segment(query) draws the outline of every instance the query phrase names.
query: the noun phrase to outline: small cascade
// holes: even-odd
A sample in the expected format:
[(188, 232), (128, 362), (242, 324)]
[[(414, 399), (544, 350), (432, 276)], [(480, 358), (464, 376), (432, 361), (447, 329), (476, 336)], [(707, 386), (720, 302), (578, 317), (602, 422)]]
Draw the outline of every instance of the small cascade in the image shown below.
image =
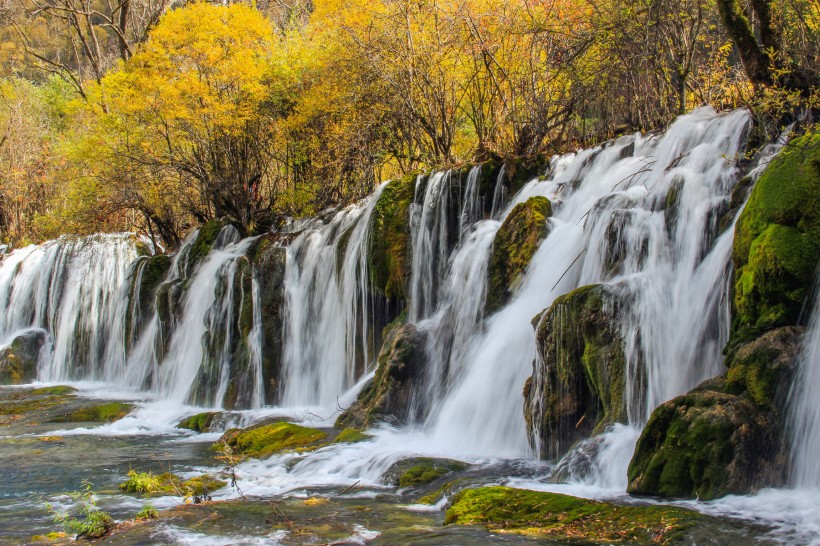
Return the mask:
[(820, 272), (815, 282), (814, 308), (803, 342), (803, 346), (790, 399), (791, 403), (791, 424), (792, 482), (795, 487), (820, 489), (820, 465), (818, 465), (818, 455), (820, 451), (820, 387)]
[(415, 196), (411, 211), (412, 265), (410, 281), (410, 298), (409, 321), (415, 322), (428, 317), (435, 311), (438, 300), (438, 287), (446, 272), (449, 252), (449, 224), (448, 220), (451, 171), (435, 172), (428, 178), (418, 176)]

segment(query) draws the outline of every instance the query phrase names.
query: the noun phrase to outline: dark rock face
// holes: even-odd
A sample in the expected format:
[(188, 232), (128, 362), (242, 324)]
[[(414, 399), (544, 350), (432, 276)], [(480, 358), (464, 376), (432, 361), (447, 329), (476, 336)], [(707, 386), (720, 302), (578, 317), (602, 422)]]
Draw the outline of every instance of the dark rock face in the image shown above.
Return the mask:
[(656, 408), (641, 436), (629, 468), (629, 492), (637, 494), (708, 499), (733, 493), (745, 494), (763, 487), (785, 485), (788, 471), (788, 455), (785, 435), (786, 403), (801, 345), (800, 316), (808, 316), (812, 310), (806, 308), (820, 249), (820, 135), (808, 135), (795, 140), (771, 163), (756, 184), (736, 225), (733, 253), (733, 318), (731, 334), (725, 350), (728, 373)]
[(537, 196), (515, 206), (497, 232), (493, 244), (488, 273), (487, 312), (497, 311), (507, 302), (519, 283), (521, 278), (538, 247), (548, 234), (547, 218), (552, 215), (552, 205), (546, 197)]
[(533, 365), (533, 374), (524, 387), (524, 411), (530, 440), (545, 459), (560, 457), (577, 441), (601, 431), (606, 424), (626, 421), (626, 410), (623, 396), (625, 368), (624, 345), (614, 320), (616, 311), (614, 297), (605, 285), (590, 285), (576, 290), (557, 299), (550, 308), (534, 319), (538, 357)]
[(37, 366), (41, 349), (49, 339), (46, 331), (39, 329), (32, 329), (22, 333), (13, 339), (11, 343), (0, 352), (0, 385), (12, 385), (29, 383), (37, 379)]
[(387, 336), (378, 359), (379, 364), (374, 378), (364, 386), (356, 401), (340, 415), (335, 424), (336, 428), (365, 428), (379, 421), (387, 421), (393, 423), (402, 423), (410, 421), (422, 413), (418, 403), (414, 398), (414, 393), (420, 390), (426, 359), (425, 347), (427, 336), (413, 325), (398, 325)]

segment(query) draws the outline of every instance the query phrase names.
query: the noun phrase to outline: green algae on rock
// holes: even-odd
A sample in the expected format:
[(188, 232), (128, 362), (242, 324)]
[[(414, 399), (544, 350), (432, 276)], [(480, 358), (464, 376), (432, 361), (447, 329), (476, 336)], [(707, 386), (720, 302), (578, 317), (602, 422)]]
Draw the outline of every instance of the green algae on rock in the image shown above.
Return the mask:
[(49, 422), (56, 423), (104, 422), (111, 422), (116, 421), (126, 416), (133, 408), (132, 404), (117, 402), (110, 402), (99, 404), (77, 408), (67, 413), (53, 417)]
[(39, 388), (29, 391), (31, 395), (64, 395), (76, 393), (77, 389), (73, 387), (64, 385), (57, 385), (59, 386), (43, 387)]
[(770, 416), (760, 411), (747, 397), (725, 393), (725, 380), (718, 378), (707, 382), (695, 389), (656, 408), (641, 435), (628, 471), (628, 493), (643, 495), (656, 495), (673, 498), (695, 498), (709, 500), (732, 493), (747, 493), (779, 471), (777, 467), (766, 463), (768, 451), (778, 449), (778, 430)]
[(216, 446), (225, 445), (233, 449), (237, 455), (254, 458), (264, 458), (276, 453), (288, 450), (308, 450), (318, 448), (328, 435), (321, 430), (302, 426), (286, 422), (276, 422), (243, 429), (231, 429), (222, 436)]
[(517, 204), (506, 218), (497, 232), (493, 244), (488, 269), (487, 312), (497, 311), (507, 302), (517, 286), (539, 245), (548, 234), (547, 219), (552, 215), (552, 205), (546, 197), (537, 196), (529, 198), (526, 202)]
[(334, 438), (333, 443), (356, 443), (360, 442), (365, 441), (371, 438), (370, 436), (354, 428), (347, 428), (343, 430)]
[(747, 203), (737, 222), (732, 257), (735, 270), (733, 303), (735, 312), (732, 327), (732, 340), (729, 346), (730, 351), (761, 332), (774, 327), (795, 324), (812, 283), (820, 249), (820, 133), (812, 133), (795, 139), (772, 161), (755, 185)]
[(184, 480), (175, 474), (167, 472), (156, 476), (150, 472), (139, 472), (132, 470), (128, 472), (128, 479), (119, 484), (119, 488), (125, 492), (142, 494), (148, 496), (171, 495), (183, 496), (190, 495), (200, 496), (211, 493), (226, 486), (228, 483), (209, 474), (205, 474)]
[(575, 290), (556, 299), (552, 306), (533, 320), (536, 330), (536, 345), (540, 358), (533, 362), (533, 374), (524, 387), (524, 411), (529, 439), (540, 438), (540, 445), (536, 446), (544, 458), (556, 458), (562, 455), (577, 441), (602, 431), (606, 425), (626, 421), (626, 409), (624, 399), (625, 364), (624, 343), (615, 323), (616, 308), (611, 290), (606, 285), (589, 285)]
[(381, 479), (385, 482), (402, 487), (410, 487), (424, 485), (434, 481), (443, 476), (450, 473), (464, 470), (468, 465), (459, 461), (436, 458), (411, 458), (394, 463)]
[(211, 426), (215, 418), (221, 415), (221, 412), (204, 412), (186, 418), (182, 420), (177, 424), (177, 428), (180, 428), (202, 433), (211, 431)]
[(520, 533), (558, 540), (597, 544), (621, 543), (634, 545), (645, 544), (674, 544), (690, 528), (706, 518), (693, 511), (680, 508), (664, 506), (626, 506), (587, 500), (554, 493), (540, 492), (502, 487), (485, 487), (461, 491), (456, 495), (451, 506), (446, 512), (445, 525), (485, 524), (491, 531)]

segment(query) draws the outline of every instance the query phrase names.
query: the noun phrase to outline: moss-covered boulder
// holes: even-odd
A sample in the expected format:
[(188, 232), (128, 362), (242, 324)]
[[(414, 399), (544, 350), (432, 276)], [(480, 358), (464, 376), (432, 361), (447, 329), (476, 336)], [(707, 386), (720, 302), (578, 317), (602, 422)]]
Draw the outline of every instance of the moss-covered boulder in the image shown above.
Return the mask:
[(468, 465), (459, 461), (436, 458), (413, 458), (400, 461), (391, 466), (381, 479), (385, 483), (401, 487), (412, 487), (425, 485), (453, 472), (464, 470)]
[(177, 424), (177, 428), (189, 430), (202, 433), (211, 432), (211, 428), (214, 423), (222, 414), (221, 412), (203, 412), (183, 419)]
[(625, 368), (624, 344), (614, 319), (617, 313), (615, 297), (609, 288), (603, 285), (592, 285), (579, 288), (557, 299), (550, 308), (534, 319), (538, 357), (533, 364), (533, 375), (526, 383), (524, 391), (524, 411), (530, 439), (538, 438), (540, 443), (536, 447), (544, 458), (559, 458), (577, 441), (601, 431), (606, 424), (626, 421), (626, 409), (623, 395)]
[(564, 542), (586, 544), (628, 544), (633, 545), (678, 544), (691, 543), (686, 536), (688, 531), (709, 519), (693, 511), (670, 506), (626, 506), (581, 499), (560, 494), (499, 487), (485, 487), (464, 490), (456, 495), (445, 517), (445, 525), (485, 524), (489, 530), (507, 533), (519, 533)]
[(73, 410), (67, 413), (53, 417), (49, 422), (60, 423), (113, 422), (123, 418), (133, 409), (133, 405), (121, 402), (108, 402), (79, 408)]
[(690, 392), (663, 404), (655, 410), (641, 435), (628, 471), (628, 493), (678, 498), (697, 498), (707, 500), (734, 493), (739, 494), (747, 493), (765, 484), (783, 480), (783, 465), (775, 464), (781, 451), (780, 436), (776, 421), (768, 414), (760, 411), (747, 397), (726, 393), (725, 380), (719, 378), (707, 382)]
[(732, 338), (729, 348), (729, 354), (742, 343), (771, 328), (795, 324), (800, 314), (812, 283), (820, 252), (820, 133), (813, 133), (794, 140), (770, 164), (755, 185), (747, 203), (737, 222), (732, 258), (735, 271), (734, 280)]
[(276, 453), (288, 450), (301, 451), (314, 449), (320, 446), (327, 437), (327, 433), (317, 429), (301, 426), (286, 422), (269, 423), (244, 429), (232, 429), (226, 432), (215, 446), (219, 448), (226, 445), (237, 455), (254, 458), (264, 458)]
[(423, 409), (414, 403), (414, 395), (421, 386), (422, 376), (426, 361), (426, 334), (411, 324), (397, 326), (392, 329), (385, 340), (378, 358), (378, 365), (374, 378), (364, 386), (356, 401), (340, 415), (335, 424), (337, 428), (351, 427), (360, 429), (368, 427), (378, 421), (401, 423), (407, 422), (419, 416)]
[(37, 367), (40, 355), (40, 351), (47, 341), (48, 335), (44, 330), (32, 329), (22, 333), (14, 338), (9, 344), (0, 351), (0, 385), (13, 385), (29, 383), (37, 379)]
[(521, 281), (523, 274), (541, 242), (548, 234), (547, 218), (552, 215), (552, 205), (546, 197), (536, 196), (515, 206), (506, 218), (496, 234), (493, 244), (488, 269), (488, 286), (486, 303), (487, 311), (492, 312), (498, 309), (506, 303)]

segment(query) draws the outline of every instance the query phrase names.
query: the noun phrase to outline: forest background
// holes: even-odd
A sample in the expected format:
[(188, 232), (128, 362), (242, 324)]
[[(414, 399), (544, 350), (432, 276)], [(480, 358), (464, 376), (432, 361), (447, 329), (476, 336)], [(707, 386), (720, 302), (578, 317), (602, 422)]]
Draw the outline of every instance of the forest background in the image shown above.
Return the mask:
[(267, 0), (217, 3), (177, 0), (0, 0), (0, 239), (14, 247), (71, 233), (79, 235), (102, 231), (135, 231), (172, 250), (193, 225), (224, 217), (246, 235), (266, 230), (286, 216), (302, 216), (364, 197), (380, 181), (419, 170), (497, 159), (537, 158), (586, 146), (626, 132), (662, 129), (677, 115), (704, 104), (721, 110), (747, 106), (755, 116), (758, 142), (772, 136), (799, 112), (815, 120), (820, 100), (817, 83), (820, 60), (820, 2), (809, 0)]

